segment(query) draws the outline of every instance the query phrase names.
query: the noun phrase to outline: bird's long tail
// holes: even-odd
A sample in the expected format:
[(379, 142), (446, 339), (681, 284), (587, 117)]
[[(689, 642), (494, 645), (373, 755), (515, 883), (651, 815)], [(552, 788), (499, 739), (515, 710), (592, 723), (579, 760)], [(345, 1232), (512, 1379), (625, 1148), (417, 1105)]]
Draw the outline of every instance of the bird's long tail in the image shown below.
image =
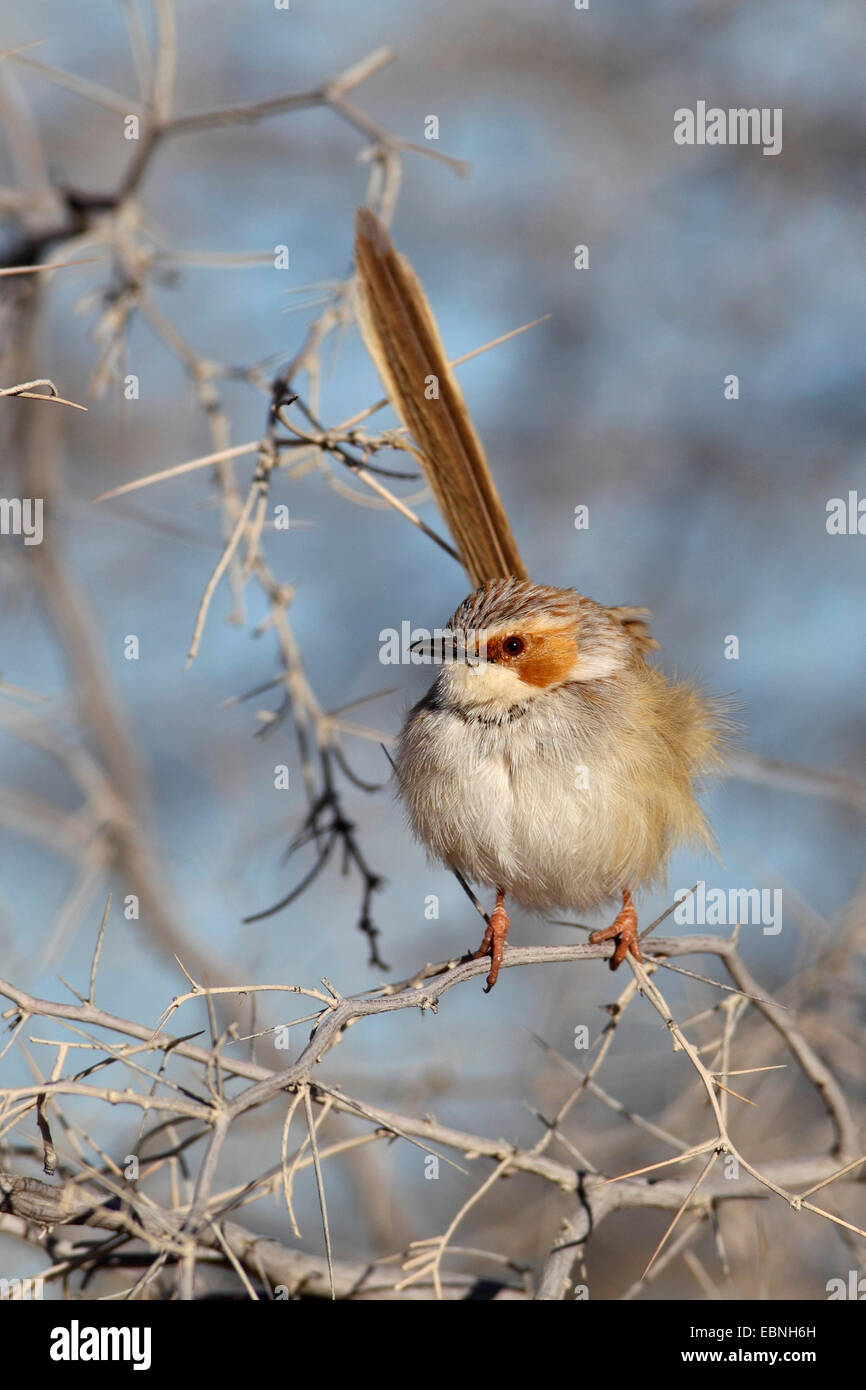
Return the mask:
[(409, 262), (397, 252), (386, 229), (368, 208), (360, 208), (356, 215), (355, 257), (359, 283), (358, 316), (364, 343), (378, 371), (392, 407), (411, 436), (433, 497), (450, 531), (473, 586), (496, 578), (528, 577), (479, 438), (471, 420), (456, 375), (451, 368), (430, 305)]

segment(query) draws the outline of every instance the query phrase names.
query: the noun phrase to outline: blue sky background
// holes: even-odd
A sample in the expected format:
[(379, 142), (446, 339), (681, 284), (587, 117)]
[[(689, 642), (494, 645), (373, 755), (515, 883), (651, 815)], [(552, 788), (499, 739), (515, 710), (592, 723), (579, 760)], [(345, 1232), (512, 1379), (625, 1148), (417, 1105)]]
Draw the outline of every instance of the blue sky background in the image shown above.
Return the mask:
[[(187, 1), (179, 7), (179, 110), (190, 112), (311, 87), (386, 42), (398, 60), (354, 93), (354, 101), (393, 132), (421, 143), (427, 114), (440, 117), (440, 150), (472, 164), (466, 180), (430, 160), (407, 155), (393, 234), (418, 270), (454, 357), (545, 313), (551, 321), (461, 368), (461, 379), (531, 574), (543, 583), (575, 586), (603, 602), (650, 605), (666, 665), (736, 697), (748, 750), (817, 767), (864, 774), (864, 537), (826, 534), (826, 501), (866, 487), (863, 444), (866, 309), (862, 73), (866, 15), (855, 3), (595, 3), (587, 14), (566, 3), (397, 3), (294, 0), (286, 14), (262, 0)], [(219, 522), (207, 473), (168, 482), (117, 503), (91, 504), (99, 490), (210, 450), (209, 432), (179, 367), (140, 323), (132, 329), (127, 366), (141, 377), (141, 400), (126, 404), (115, 391), (62, 421), (63, 547), (95, 615), (107, 668), (147, 773), (153, 841), (186, 930), (233, 963), (238, 981), (332, 982), (348, 993), (377, 983), (355, 924), (359, 887), (332, 868), (285, 914), (249, 927), (240, 918), (282, 896), (303, 864), (279, 861), (304, 807), (292, 732), (253, 742), (255, 701), (224, 710), (221, 702), (275, 674), (271, 639), (249, 636), (263, 609), (251, 589), (247, 628), (228, 627), (229, 593), (219, 590), (194, 669), (182, 671), (197, 603), (218, 554)], [(238, 364), (296, 350), (309, 315), (286, 315), (287, 289), (345, 275), (351, 255), (351, 216), (366, 187), (361, 138), (328, 110), (175, 140), (159, 152), (142, 192), (147, 224), (177, 250), (238, 251), (291, 247), (291, 271), (186, 269), (154, 301), (201, 351)], [(460, 570), (394, 513), (352, 507), (315, 475), (273, 490), (308, 527), (269, 537), (270, 563), (298, 592), (291, 614), (313, 684), (326, 708), (399, 684), (355, 716), (393, 735), (426, 673), (382, 667), (376, 659), (383, 627), (441, 625), (466, 591)], [(524, 1140), (539, 1132), (521, 1097), (545, 1064), (528, 1037), (533, 1030), (567, 1051), (577, 1022), (601, 1027), (599, 1006), (618, 992), (602, 968), (508, 972), (489, 999), (474, 987), (449, 994), (438, 1019), (402, 1015), (357, 1027), (326, 1068), (380, 1102), (436, 1110), (439, 1119)], [(838, 922), (862, 875), (862, 817), (834, 802), (731, 780), (708, 794), (725, 868), (683, 853), (673, 860), (668, 886), (783, 887), (787, 912), (779, 937), (747, 929), (746, 959), (770, 989)], [(369, 861), (388, 878), (374, 905), (383, 954), (399, 977), (471, 944), (477, 924), (458, 887), (409, 840), (389, 789), (372, 797), (346, 791)], [(7, 973), (36, 993), (57, 994), (57, 970), (82, 988), (105, 896), (101, 888), (59, 956), (40, 958), (73, 877), (67, 860), (24, 836), (5, 834), (0, 852), (0, 945)], [(2, 4), (2, 47), (44, 39), (32, 56), (122, 91), (135, 91), (119, 8), (102, 0)], [(112, 187), (130, 154), (115, 116), (28, 72), (17, 71), (57, 180), (93, 190)], [(83, 400), (97, 349), (87, 337), (94, 313), (71, 311), (106, 275), (98, 264), (51, 282), (39, 339), (39, 366), (68, 396)], [(115, 908), (104, 955), (100, 996), (116, 1012), (154, 1021), (183, 978)], [(17, 566), (2, 565), (1, 669), (4, 680), (59, 698), (66, 682), (54, 641)], [(675, 147), (672, 113), (696, 102), (783, 108), (783, 150)], [(666, 1087), (664, 1041), (648, 1012), (630, 1025), (609, 1077), (625, 1101)], [(337, 423), (381, 394), (353, 334), (323, 378), (322, 418)], [(3, 786), (74, 804), (76, 795), (51, 762), (2, 736)], [(234, 443), (261, 433), (264, 403), (247, 386), (226, 388)], [(388, 766), (375, 742), (348, 748), (361, 775), (385, 778)], [(513, 940), (568, 940), (568, 931), (515, 915)], [(420, 1154), (393, 1158), (405, 1191), (413, 1190)], [(341, 1214), (345, 1250), (361, 1235), (348, 1196)], [(294, 790), (273, 790), (273, 764), (290, 764)], [(682, 981), (668, 995), (689, 1011), (698, 995)], [(671, 899), (661, 891), (640, 904), (646, 922)], [(141, 660), (123, 660), (125, 634), (140, 636)], [(573, 270), (574, 244), (590, 245), (590, 269)], [(740, 400), (723, 399), (725, 374), (740, 376)], [(440, 921), (424, 920), (427, 894), (440, 895)], [(574, 506), (589, 505), (590, 529), (574, 530)], [(723, 656), (728, 634), (739, 636), (739, 661)], [(0, 149), (4, 183), (13, 179), (8, 150)]]

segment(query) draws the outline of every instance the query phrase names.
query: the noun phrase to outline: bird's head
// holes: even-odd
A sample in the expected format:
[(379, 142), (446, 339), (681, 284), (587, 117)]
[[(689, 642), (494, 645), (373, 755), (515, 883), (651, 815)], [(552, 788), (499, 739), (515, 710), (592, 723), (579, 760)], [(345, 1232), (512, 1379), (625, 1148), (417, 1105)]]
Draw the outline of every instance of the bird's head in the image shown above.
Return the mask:
[(645, 609), (607, 609), (573, 590), (547, 587), (516, 579), (491, 580), (466, 598), (450, 620), (441, 680), (450, 703), (463, 707), (485, 707), (492, 716), (540, 697), (568, 683), (596, 681), (615, 675), (636, 659), (641, 648), (657, 646), (643, 623)]

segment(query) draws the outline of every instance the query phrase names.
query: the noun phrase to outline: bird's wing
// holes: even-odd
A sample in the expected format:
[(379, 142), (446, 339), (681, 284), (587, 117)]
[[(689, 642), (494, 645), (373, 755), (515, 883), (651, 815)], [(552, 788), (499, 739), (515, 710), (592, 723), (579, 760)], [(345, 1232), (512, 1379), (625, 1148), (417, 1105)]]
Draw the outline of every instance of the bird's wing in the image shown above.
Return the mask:
[(528, 576), (490, 471), (483, 447), (472, 423), (457, 379), (451, 368), (432, 312), (416, 275), (405, 258), (398, 254), (386, 229), (368, 208), (360, 208), (356, 215), (355, 257), (359, 283), (358, 317), (364, 343), (378, 371), (391, 405), (415, 442), (424, 473), (438, 507), (454, 539), (465, 568), (474, 587), (490, 579)]
[(661, 644), (651, 634), (647, 621), (653, 616), (648, 608), (624, 605), (608, 608), (604, 611), (628, 634), (640, 652), (660, 649)]

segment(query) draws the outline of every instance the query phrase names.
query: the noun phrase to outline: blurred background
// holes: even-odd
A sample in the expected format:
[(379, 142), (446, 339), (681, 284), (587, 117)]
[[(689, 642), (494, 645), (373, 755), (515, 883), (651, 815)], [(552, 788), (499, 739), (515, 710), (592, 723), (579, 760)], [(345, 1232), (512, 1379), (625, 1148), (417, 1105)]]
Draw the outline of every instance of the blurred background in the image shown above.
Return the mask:
[[(314, 89), (385, 43), (397, 57), (351, 93), (351, 101), (387, 132), (470, 165), (467, 178), (425, 154), (405, 153), (392, 234), (417, 269), (454, 358), (547, 313), (549, 321), (465, 364), (459, 375), (531, 575), (607, 602), (650, 606), (666, 666), (736, 698), (745, 754), (864, 776), (864, 536), (827, 534), (827, 503), (864, 483), (864, 54), (866, 15), (855, 2), (649, 0), (577, 11), (565, 0), (435, 3), (240, 0), (177, 3), (177, 115)], [(106, 344), (92, 336), (119, 281), (103, 247), (92, 264), (41, 278), (28, 366), (89, 413), (9, 401), (3, 410), (41, 412), (27, 446), (50, 473), (49, 544), (75, 592), (124, 743), (116, 762), (136, 785), (164, 911), (214, 968), (210, 983), (332, 983), (345, 995), (380, 983), (357, 923), (362, 883), (335, 858), (286, 911), (247, 926), (241, 920), (283, 898), (314, 862), (309, 849), (282, 860), (307, 811), (292, 721), (257, 739), (257, 710), (279, 708), (280, 691), (225, 705), (280, 674), (265, 597), (251, 584), (239, 615), (225, 578), (216, 592), (195, 664), (183, 670), (198, 605), (223, 544), (218, 493), (208, 468), (96, 505), (96, 493), (214, 450), (213, 436), (182, 359), (134, 312), (97, 397), (87, 398)], [(369, 138), (321, 106), (178, 137), (156, 150), (137, 195), (142, 229), (161, 254), (148, 288), (153, 308), (206, 360), (273, 373), (296, 355), (321, 304), (350, 271), (353, 209), (366, 197)], [(10, 699), (1, 732), (0, 952), (5, 977), (43, 997), (61, 997), (58, 973), (83, 992), (108, 888), (115, 894), (100, 967), (99, 1001), (115, 1013), (152, 1023), (186, 983), (144, 909), (136, 922), (122, 916), (129, 883), (85, 850), (95, 829), (54, 739), (101, 756), (74, 696), (92, 700), (45, 594), (41, 548), (0, 540), (0, 679), (51, 704)], [(474, 984), (448, 993), (437, 1018), (406, 1012), (360, 1025), (322, 1068), (353, 1095), (479, 1133), (532, 1144), (572, 1083), (532, 1034), (575, 1062), (574, 1029), (584, 1023), (595, 1040), (623, 983), (598, 965), (508, 971), (489, 998)], [(275, 474), (270, 501), (290, 506), (291, 528), (264, 536), (269, 566), (295, 592), (289, 615), (309, 680), (325, 711), (376, 695), (346, 716), (391, 737), (431, 674), (379, 663), (380, 632), (401, 625), (442, 626), (466, 591), (461, 570), (394, 512), (343, 495), (360, 487), (333, 463), (296, 478)], [(677, 856), (666, 889), (638, 905), (645, 923), (700, 877), (713, 886), (782, 888), (786, 913), (779, 936), (743, 927), (743, 955), (763, 986), (781, 994), (839, 938), (861, 884), (863, 816), (849, 782), (833, 795), (802, 794), (749, 760), (706, 798), (724, 862)], [(32, 67), (41, 63), (138, 100), (125, 6), (98, 0), (4, 0), (0, 48), (40, 42), (0, 68), (1, 182), (38, 203), (46, 183), (96, 196), (116, 190), (133, 155), (122, 113)], [(367, 863), (384, 881), (371, 906), (381, 955), (397, 980), (475, 944), (478, 920), (455, 882), (411, 841), (389, 785), (370, 795), (341, 776), (341, 790)], [(436, 1233), (478, 1182), (443, 1166), (437, 1183), (424, 1181), (422, 1153), (398, 1144), (328, 1172), (335, 1253), (348, 1259)], [(746, 1211), (731, 1288), (743, 1296), (816, 1298), (852, 1257), (829, 1228), (779, 1236), (758, 1288), (748, 1267), (762, 1219)], [(692, 1084), (650, 1008), (633, 1010), (605, 1067), (605, 1086), (625, 1104), (662, 1115)], [(557, 1230), (560, 1198), (527, 1190), (525, 1214), (507, 1187), (474, 1212), (460, 1238), (538, 1262)], [(672, 113), (696, 104), (783, 108), (783, 149), (675, 146)], [(783, 1072), (751, 1079), (751, 1154), (774, 1154), (795, 1133), (811, 1153), (826, 1136), (818, 1107)], [(319, 418), (335, 426), (382, 395), (354, 328), (327, 339), (317, 385)], [(590, 1252), (592, 1297), (618, 1297), (644, 1267), (665, 1218), (644, 1212), (602, 1228)], [(610, 1172), (657, 1159), (657, 1148), (590, 1099), (571, 1136)], [(262, 436), (268, 399), (246, 380), (218, 380), (233, 445)], [(359, 778), (388, 784), (390, 767), (377, 739), (354, 738), (343, 749)], [(716, 1001), (700, 983), (668, 977), (665, 994), (681, 1019)], [(100, 1141), (121, 1156), (137, 1132), (137, 1117), (100, 1115)], [(574, 940), (574, 929), (515, 916), (513, 942)], [(321, 1249), (313, 1179), (298, 1180), (304, 1248)], [(693, 1273), (672, 1264), (650, 1296), (697, 1297)], [(835, 1046), (821, 989), (804, 1000), (818, 1047)], [(834, 1060), (846, 1085), (859, 1085), (856, 1045), (843, 1026)], [(20, 237), (19, 202), (7, 195), (0, 247)], [(286, 1216), (271, 1202), (254, 1219), (282, 1238)], [(40, 749), (15, 724), (22, 710), (47, 734)], [(6, 450), (3, 493), (13, 495), (21, 458)], [(3, 1061), (4, 1086), (27, 1074), (19, 1052)], [(271, 1118), (252, 1117), (249, 1134), (272, 1146)], [(205, 1010), (189, 1004), (178, 1031), (206, 1026)], [(207, 259), (227, 253), (262, 253), (249, 265)], [(846, 974), (862, 981), (862, 937)], [(274, 788), (275, 764), (288, 765), (289, 790)], [(234, 465), (244, 492), (256, 457)], [(277, 245), (289, 247), (289, 270), (273, 268)], [(724, 399), (727, 375), (739, 377), (739, 400)], [(260, 1019), (286, 1019), (278, 995)], [(124, 399), (126, 375), (138, 377), (139, 399)], [(424, 141), (428, 117), (438, 117), (439, 141)], [(136, 10), (149, 42), (153, 16)]]

